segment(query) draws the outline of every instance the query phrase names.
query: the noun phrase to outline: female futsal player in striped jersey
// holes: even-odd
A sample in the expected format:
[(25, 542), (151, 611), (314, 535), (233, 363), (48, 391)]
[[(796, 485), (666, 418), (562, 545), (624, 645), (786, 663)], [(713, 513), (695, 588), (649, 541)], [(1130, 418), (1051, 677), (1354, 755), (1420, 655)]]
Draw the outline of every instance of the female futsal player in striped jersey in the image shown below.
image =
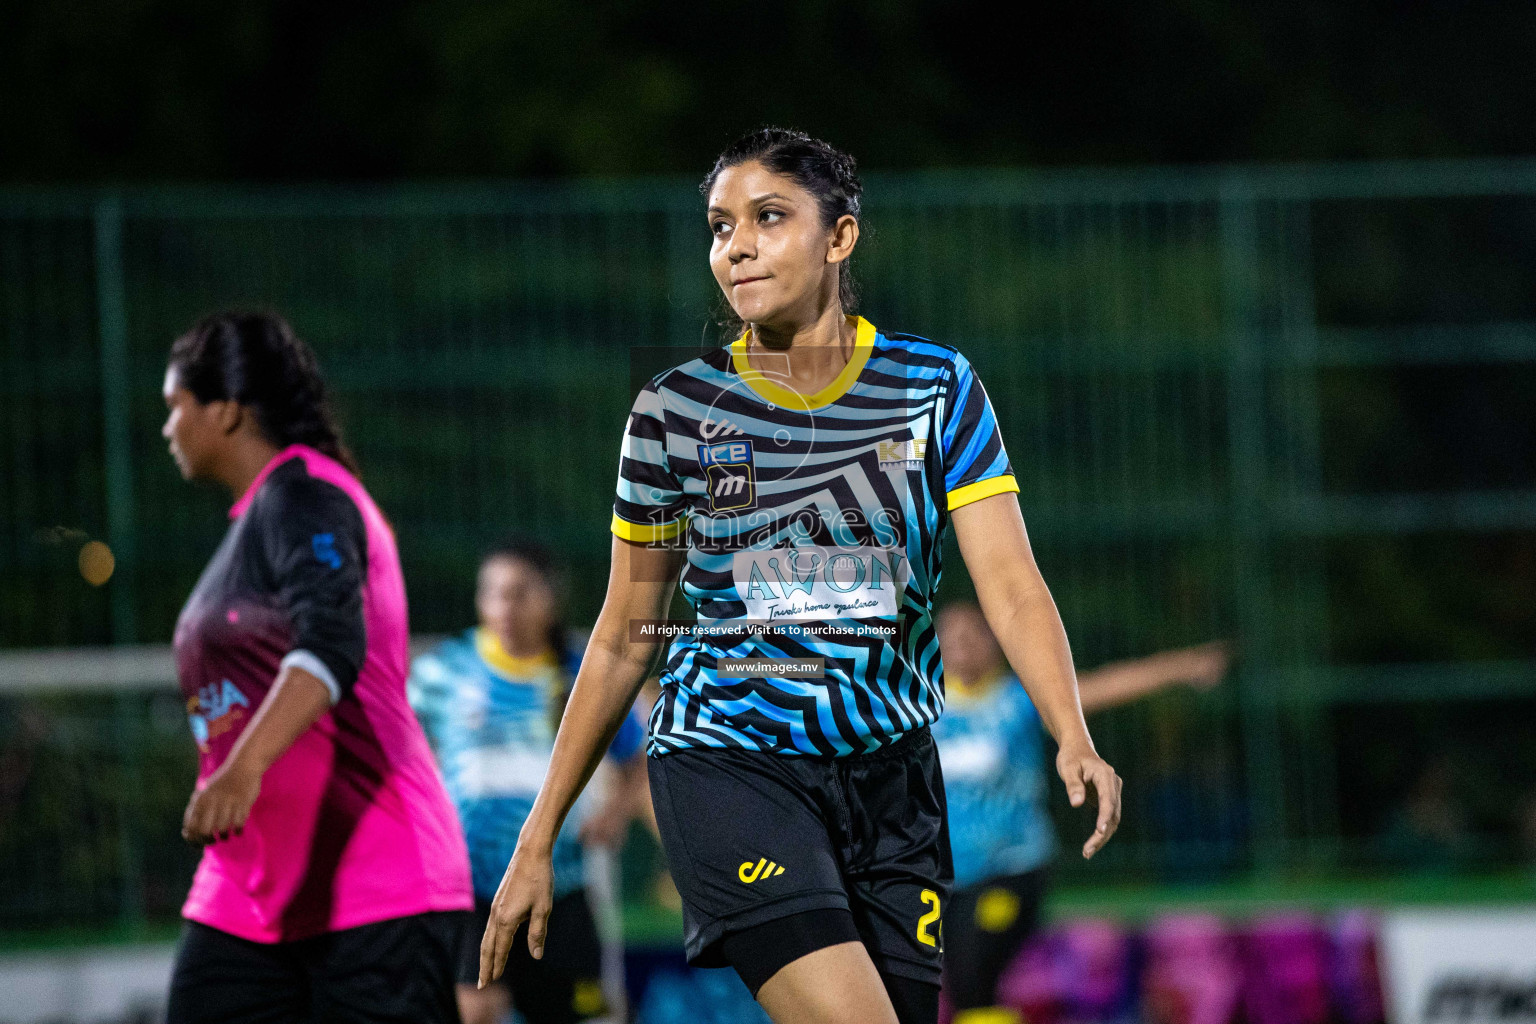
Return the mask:
[(1096, 796), (1097, 822), (1082, 851), (1089, 857), (1111, 837), (1119, 818), (1120, 779), (1095, 751), (1084, 722), (1061, 620), (1030, 552), (1010, 467), (986, 393), (966, 359), (952, 347), (881, 330), (852, 313), (846, 266), (859, 238), (860, 187), (851, 157), (800, 133), (764, 128), (728, 147), (705, 180), (711, 268), (730, 306), (748, 328), (736, 342), (654, 377), (635, 399), (622, 444), (609, 587), (558, 736), (550, 769), (499, 889), (482, 945), (481, 983), (495, 977), (523, 920), (535, 957), (543, 946), (552, 886), (550, 851), (560, 824), (621, 722), (657, 651), (640, 624), (664, 616), (678, 578), (701, 629), (669, 644), (648, 747), (651, 787), (664, 847), (684, 904), (686, 953), (695, 965), (733, 966), (776, 1022), (934, 1022), (942, 968), (942, 913), (953, 881), (942, 782), (929, 726), (943, 710), (942, 670), (932, 614), (943, 537), (951, 522), (989, 623), (1059, 747), (1056, 765), (1075, 806)]

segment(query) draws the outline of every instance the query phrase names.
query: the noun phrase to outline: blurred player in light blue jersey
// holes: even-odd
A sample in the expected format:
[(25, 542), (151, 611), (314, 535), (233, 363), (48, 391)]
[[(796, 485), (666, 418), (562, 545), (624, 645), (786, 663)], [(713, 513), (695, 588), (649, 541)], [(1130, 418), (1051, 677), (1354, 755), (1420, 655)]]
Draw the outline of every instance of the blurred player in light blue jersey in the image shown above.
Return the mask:
[(626, 717), (608, 751), (618, 771), (606, 794), (592, 793), (567, 820), (554, 845), (555, 900), (545, 957), (514, 955), (502, 982), (478, 990), (479, 942), (491, 901), (545, 775), (566, 697), (580, 662), (580, 652), (571, 649), (560, 611), (560, 578), (549, 554), (537, 545), (518, 541), (490, 552), (480, 566), (476, 601), (479, 624), (415, 660), (409, 682), (409, 698), (432, 743), (468, 841), (478, 922), (467, 931), (460, 960), (458, 998), (465, 1024), (489, 1024), (503, 1019), (512, 1003), (529, 1024), (572, 1022), (603, 1014), (608, 1008), (601, 984), (602, 948), (585, 889), (584, 843), (612, 844), (646, 796), (643, 747), (646, 729), (637, 714)]
[[(963, 602), (947, 605), (935, 619), (945, 670), (946, 711), (932, 727), (945, 779), (956, 889), (945, 920), (946, 995), (958, 1014), (954, 1024), (1001, 1024), (1018, 1018), (994, 1006), (998, 977), (1035, 929), (1056, 842), (1047, 803), (1047, 773), (1041, 720), (1026, 691), (1009, 669), (999, 645), (976, 604)], [(1223, 644), (1208, 644), (1110, 665), (1078, 675), (1080, 698), (1085, 714), (1122, 704), (1179, 683), (1205, 689), (1218, 683), (1226, 672), (1229, 657)]]

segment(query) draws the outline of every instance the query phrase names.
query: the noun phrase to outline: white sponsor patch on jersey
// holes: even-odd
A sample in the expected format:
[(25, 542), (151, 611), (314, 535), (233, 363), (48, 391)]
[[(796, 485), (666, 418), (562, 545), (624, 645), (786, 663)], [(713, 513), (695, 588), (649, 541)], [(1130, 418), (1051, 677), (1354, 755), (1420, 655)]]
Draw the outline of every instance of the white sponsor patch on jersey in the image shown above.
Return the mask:
[(940, 751), (943, 772), (946, 778), (955, 780), (990, 779), (1005, 768), (1007, 753), (1004, 743), (998, 737), (978, 735), (947, 737)]
[(469, 799), (503, 796), (536, 796), (548, 771), (551, 754), (534, 752), (521, 745), (503, 747), (474, 747), (460, 752), (453, 764), (460, 794)]
[(910, 575), (906, 553), (892, 547), (801, 547), (737, 552), (733, 557), (733, 580), (746, 608), (744, 618), (762, 622), (811, 622), (847, 618), (895, 618), (902, 589)]

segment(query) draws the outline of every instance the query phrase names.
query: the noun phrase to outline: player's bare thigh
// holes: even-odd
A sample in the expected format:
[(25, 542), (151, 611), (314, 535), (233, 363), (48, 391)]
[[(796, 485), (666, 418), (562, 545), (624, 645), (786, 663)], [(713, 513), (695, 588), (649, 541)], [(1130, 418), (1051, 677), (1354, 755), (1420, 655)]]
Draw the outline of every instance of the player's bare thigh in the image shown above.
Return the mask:
[(757, 994), (758, 1001), (777, 1024), (897, 1024), (897, 1017), (880, 976), (864, 945), (859, 942), (847, 942), (816, 950), (787, 964), (762, 985)]

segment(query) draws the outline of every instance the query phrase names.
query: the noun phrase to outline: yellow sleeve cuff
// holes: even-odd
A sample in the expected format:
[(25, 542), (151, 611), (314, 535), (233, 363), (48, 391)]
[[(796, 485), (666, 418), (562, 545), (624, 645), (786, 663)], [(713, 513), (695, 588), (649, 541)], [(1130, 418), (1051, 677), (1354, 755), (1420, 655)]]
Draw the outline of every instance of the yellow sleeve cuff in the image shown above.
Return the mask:
[(1009, 492), (1018, 492), (1020, 489), (1013, 474), (1007, 474), (963, 485), (947, 493), (947, 510), (952, 511), (963, 506), (993, 495)]
[(648, 543), (673, 538), (682, 532), (687, 520), (686, 516), (668, 523), (658, 525), (650, 524), (634, 524), (622, 519), (614, 513), (610, 528), (612, 533), (624, 540), (640, 543)]

